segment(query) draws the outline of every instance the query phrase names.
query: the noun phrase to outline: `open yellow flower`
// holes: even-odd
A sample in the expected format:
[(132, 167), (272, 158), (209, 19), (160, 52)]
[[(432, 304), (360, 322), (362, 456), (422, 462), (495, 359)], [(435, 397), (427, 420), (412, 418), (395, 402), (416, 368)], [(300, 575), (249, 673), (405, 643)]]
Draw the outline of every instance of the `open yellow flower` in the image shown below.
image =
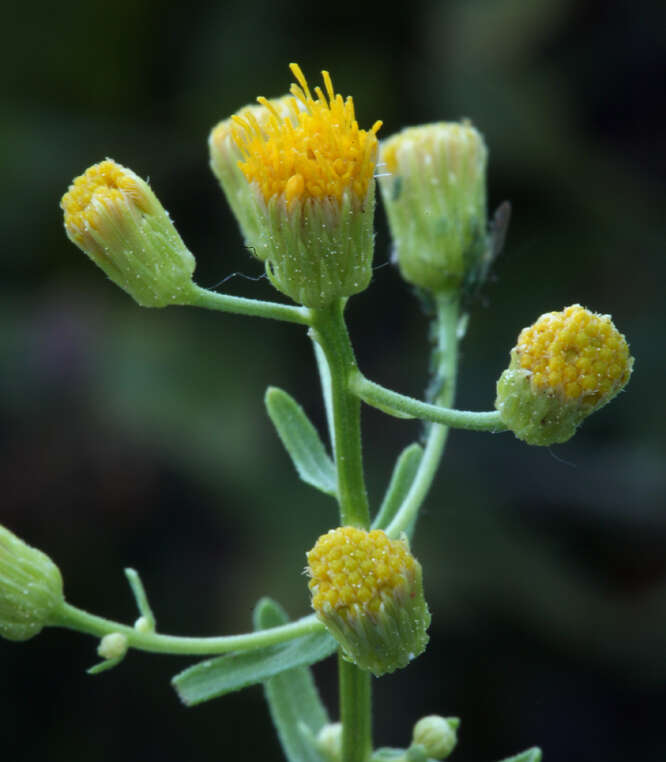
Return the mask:
[(376, 134), (382, 124), (378, 120), (369, 131), (358, 128), (352, 99), (336, 94), (328, 71), (322, 72), (326, 93), (316, 86), (313, 95), (299, 66), (291, 63), (290, 68), (298, 82), (291, 85), (291, 95), (276, 102), (259, 96), (260, 111), (255, 107), (242, 110), (224, 127), (231, 132), (218, 133), (216, 142), (231, 135), (241, 156), (238, 166), (252, 191), (251, 201), (258, 209), (259, 227), (244, 225), (243, 215), (239, 215), (247, 239), (247, 227), (257, 239), (247, 241), (267, 263), (267, 274), (276, 287), (299, 303), (318, 308), (365, 289), (370, 281), (373, 246), (374, 174), (378, 145)]

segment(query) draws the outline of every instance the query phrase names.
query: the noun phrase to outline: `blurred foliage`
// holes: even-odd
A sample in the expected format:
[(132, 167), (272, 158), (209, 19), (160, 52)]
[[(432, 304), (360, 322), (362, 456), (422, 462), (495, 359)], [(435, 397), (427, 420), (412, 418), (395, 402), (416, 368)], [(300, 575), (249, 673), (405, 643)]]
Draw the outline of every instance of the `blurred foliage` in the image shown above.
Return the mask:
[[(300, 1), (172, 5), (156, 0), (60, 4), (14, 4), (4, 20), (0, 230), (3, 244), (0, 321), (0, 521), (53, 557), (62, 568), (69, 600), (98, 613), (131, 621), (135, 614), (121, 568), (140, 569), (163, 632), (209, 634), (250, 630), (252, 605), (265, 593), (282, 601), (292, 617), (308, 611), (303, 552), (337, 520), (334, 502), (299, 482), (265, 414), (261, 398), (269, 383), (290, 391), (320, 427), (323, 420), (311, 349), (300, 328), (177, 308), (160, 312), (139, 309), (64, 239), (58, 201), (74, 175), (108, 155), (148, 178), (198, 260), (198, 282), (208, 287), (237, 272), (256, 279), (262, 268), (248, 256), (207, 164), (206, 138), (211, 126), (258, 95), (277, 96), (289, 87), (288, 61), (298, 61), (312, 81), (326, 67), (340, 92), (353, 93), (362, 127), (382, 117), (385, 137), (408, 124), (469, 116), (485, 135), (490, 149), (490, 205), (511, 199), (514, 214), (505, 252), (471, 319), (463, 350), (458, 406), (487, 410), (517, 332), (543, 312), (575, 302), (612, 314), (638, 361), (627, 393), (589, 420), (571, 443), (549, 450), (526, 447), (508, 435), (453, 433), (441, 474), (417, 527), (415, 550), (422, 561), (433, 622), (430, 649), (407, 670), (382, 679), (376, 690), (376, 744), (405, 745), (416, 719), (430, 712), (463, 717), (457, 762), (489, 762), (538, 743), (546, 761), (662, 762), (666, 757), (666, 567), (664, 299), (666, 6), (646, 0), (575, 3), (570, 0), (417, 0), (391, 12), (371, 4), (336, 7)], [(134, 653), (116, 670), (92, 679), (82, 671), (96, 661), (94, 641), (50, 630), (28, 645), (0, 643), (2, 758), (9, 762), (138, 760), (281, 759), (259, 688), (189, 710), (179, 706), (167, 680), (188, 661)], [(427, 383), (427, 325), (415, 301), (388, 262), (389, 242), (380, 208), (374, 283), (348, 306), (360, 366), (369, 377), (418, 396)], [(395, 456), (421, 429), (370, 410), (364, 413), (368, 484), (377, 507)], [(235, 294), (273, 298), (266, 282), (235, 276), (222, 286)], [(335, 716), (335, 668), (327, 662), (316, 671)]]

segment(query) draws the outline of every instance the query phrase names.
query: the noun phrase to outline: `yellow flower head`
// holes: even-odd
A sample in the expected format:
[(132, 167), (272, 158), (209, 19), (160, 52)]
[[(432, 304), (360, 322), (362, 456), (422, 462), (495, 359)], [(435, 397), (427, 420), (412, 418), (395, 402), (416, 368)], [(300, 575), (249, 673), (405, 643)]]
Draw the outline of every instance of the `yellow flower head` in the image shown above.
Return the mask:
[(290, 115), (282, 113), (262, 96), (256, 100), (270, 112), (270, 118), (261, 124), (249, 108), (232, 118), (238, 128), (233, 135), (244, 157), (239, 165), (249, 183), (257, 183), (266, 204), (275, 196), (282, 197), (289, 203), (299, 200), (329, 198), (341, 202), (344, 192), (350, 191), (354, 199), (361, 205), (373, 180), (378, 143), (376, 135), (382, 123), (377, 120), (369, 131), (359, 129), (355, 116), (352, 96), (345, 100), (335, 92), (328, 71), (322, 72), (326, 94), (317, 86), (313, 97), (300, 67), (293, 62), (289, 67), (299, 83), (291, 86), (292, 95), (288, 103)]
[(146, 182), (130, 170), (108, 159), (88, 168), (83, 175), (76, 178), (61, 200), (66, 232), (71, 241), (84, 251), (113, 281), (124, 289), (142, 306), (157, 307), (188, 302), (195, 262), (176, 231), (168, 215)]
[(428, 638), (426, 632), (430, 619), (423, 595), (421, 566), (409, 551), (406, 542), (391, 539), (381, 530), (368, 531), (348, 526), (335, 529), (320, 537), (312, 550), (307, 553), (313, 609), (340, 643), (346, 656), (357, 665), (378, 675), (402, 667), (424, 650)]
[(134, 173), (111, 160), (107, 159), (88, 168), (83, 175), (76, 178), (60, 202), (64, 213), (64, 222), (69, 238), (82, 247), (89, 241), (92, 231), (102, 231), (105, 221), (105, 209), (121, 209), (130, 202), (143, 212), (148, 213), (151, 208), (150, 198), (142, 194), (140, 180)]
[(609, 315), (598, 315), (576, 304), (560, 311), (543, 314), (533, 325), (521, 330), (515, 350), (521, 368), (530, 372), (530, 383), (535, 390), (550, 392), (566, 402), (576, 401), (587, 408), (595, 408), (611, 399), (628, 382), (633, 361), (630, 357), (628, 345), (624, 337), (615, 327)]
[(353, 100), (335, 93), (329, 73), (323, 72), (325, 92), (317, 86), (313, 95), (299, 66), (291, 63), (291, 70), (298, 82), (291, 85), (291, 95), (275, 100), (258, 97), (258, 106), (247, 107), (216, 127), (210, 139), (212, 165), (241, 227), (248, 248), (265, 263), (267, 276), (275, 287), (295, 301), (309, 308), (322, 308), (365, 289), (371, 280), (374, 238), (373, 223), (375, 195), (374, 171), (378, 145), (376, 134), (382, 124), (378, 120), (368, 132), (359, 128), (355, 117)]
[(575, 303), (562, 311), (543, 314), (533, 325), (522, 330), (511, 354), (511, 364), (499, 379), (496, 405), (505, 423), (520, 438), (532, 444), (549, 444), (566, 441), (584, 418), (610, 401), (627, 383), (632, 372), (633, 362), (626, 339), (615, 327), (609, 315), (596, 314)]
[[(264, 260), (270, 248), (269, 244), (262, 239), (262, 211), (256, 203), (254, 192), (239, 165), (243, 163), (244, 155), (237, 144), (234, 134), (238, 132), (238, 126), (231, 117), (218, 123), (211, 132), (209, 138), (210, 165), (213, 172), (217, 178), (239, 224), (246, 245), (259, 259)], [(244, 107), (240, 113), (246, 114), (245, 121), (250, 114), (253, 122), (263, 129), (276, 112), (284, 119), (290, 119), (292, 112), (290, 105), (294, 96), (287, 95), (269, 102), (270, 109), (263, 105), (257, 104)]]

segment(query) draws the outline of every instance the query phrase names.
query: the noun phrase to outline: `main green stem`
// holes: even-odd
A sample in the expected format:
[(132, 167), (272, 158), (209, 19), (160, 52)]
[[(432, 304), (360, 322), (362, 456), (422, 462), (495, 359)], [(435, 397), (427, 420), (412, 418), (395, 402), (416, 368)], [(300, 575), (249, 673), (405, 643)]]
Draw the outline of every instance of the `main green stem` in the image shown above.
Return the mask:
[[(365, 529), (369, 529), (370, 519), (363, 469), (360, 422), (360, 399), (350, 390), (350, 381), (357, 367), (343, 315), (344, 301), (340, 299), (328, 308), (312, 311), (312, 337), (323, 353), (328, 367), (328, 379), (324, 385), (330, 389), (330, 414), (331, 433), (337, 472), (341, 525), (352, 525)], [(342, 744), (342, 762), (367, 762), (372, 751), (371, 704), (371, 675), (345, 660), (339, 653), (339, 677), (340, 719), (343, 727)]]
[[(434, 400), (436, 404), (447, 408), (452, 406), (455, 395), (458, 353), (458, 340), (457, 333), (459, 317), (459, 302), (457, 296), (444, 293), (436, 296), (436, 313), (437, 346), (435, 352), (435, 373), (440, 389)], [(391, 537), (399, 536), (415, 519), (422, 504), (432, 484), (443, 454), (448, 434), (448, 427), (442, 424), (432, 423), (430, 429), (423, 455), (413, 482), (400, 508), (385, 531)]]
[(341, 523), (367, 529), (370, 523), (369, 510), (363, 471), (360, 420), (360, 399), (350, 391), (350, 379), (357, 369), (355, 358), (343, 316), (344, 302), (339, 300), (329, 307), (312, 311), (312, 336), (322, 349), (330, 372), (330, 389), (333, 427), (332, 438), (337, 474)]

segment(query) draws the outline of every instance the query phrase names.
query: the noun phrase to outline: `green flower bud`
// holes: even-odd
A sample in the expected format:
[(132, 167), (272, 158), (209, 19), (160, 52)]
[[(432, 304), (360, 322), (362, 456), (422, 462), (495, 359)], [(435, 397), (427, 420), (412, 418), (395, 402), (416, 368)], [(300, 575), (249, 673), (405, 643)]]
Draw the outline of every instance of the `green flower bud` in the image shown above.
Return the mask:
[(427, 629), (431, 620), (423, 592), (421, 566), (412, 555), (405, 541), (391, 539), (381, 530), (368, 531), (348, 526), (335, 529), (320, 537), (312, 550), (307, 553), (313, 607), (320, 619), (340, 644), (344, 656), (359, 667), (379, 676), (405, 666), (414, 658), (423, 652), (428, 641)]
[(457, 744), (457, 729), (460, 723), (458, 718), (446, 718), (436, 715), (431, 715), (422, 718), (416, 723), (413, 729), (413, 737), (412, 744), (424, 746), (426, 756), (438, 760), (449, 756)]
[(98, 655), (102, 658), (107, 660), (120, 659), (126, 655), (128, 648), (128, 641), (127, 636), (121, 633), (110, 633), (103, 637), (97, 650)]
[(59, 570), (47, 555), (25, 543), (0, 524), (0, 636), (10, 640), (20, 641), (29, 639), (39, 633), (44, 626), (50, 623), (52, 613), (64, 602), (62, 577)]
[[(263, 98), (257, 98), (265, 110), (258, 119), (255, 111), (248, 109), (233, 116), (232, 136), (243, 158), (239, 166), (253, 195), (256, 216), (242, 212), (239, 216), (244, 234), (266, 266), (267, 275), (274, 286), (295, 301), (308, 307), (323, 308), (340, 298), (360, 292), (368, 286), (372, 274), (374, 198), (374, 172), (377, 149), (376, 133), (382, 123), (377, 121), (368, 132), (358, 129), (352, 99), (335, 94), (330, 76), (323, 71), (326, 95), (318, 88), (313, 99), (300, 67), (292, 63), (291, 69), (299, 83), (291, 86), (292, 97), (275, 103)], [(240, 207), (247, 208), (247, 193), (235, 191)]]
[(504, 423), (517, 437), (529, 444), (546, 446), (567, 441), (586, 417), (612, 400), (623, 388), (629, 380), (634, 362), (624, 336), (615, 328), (610, 316), (595, 314), (575, 303), (562, 311), (543, 314), (533, 325), (523, 329), (511, 354), (510, 367), (502, 373), (497, 385), (496, 407)]
[(140, 305), (146, 307), (160, 307), (190, 303), (194, 287), (192, 277), (195, 267), (194, 257), (187, 249), (166, 212), (146, 182), (133, 173), (110, 159), (89, 167), (84, 174), (76, 178), (61, 201), (66, 232), (70, 240), (81, 249), (118, 285), (122, 288)]
[(317, 736), (316, 743), (318, 749), (327, 762), (340, 762), (342, 758), (342, 724), (338, 722), (336, 723), (328, 723), (322, 727)]
[(408, 128), (381, 142), (379, 183), (386, 209), (398, 263), (403, 278), (416, 286), (434, 292), (459, 289), (472, 270), (478, 266), (488, 247), (486, 201), (486, 172), (487, 150), (481, 134), (468, 122), (458, 123), (438, 123)]

